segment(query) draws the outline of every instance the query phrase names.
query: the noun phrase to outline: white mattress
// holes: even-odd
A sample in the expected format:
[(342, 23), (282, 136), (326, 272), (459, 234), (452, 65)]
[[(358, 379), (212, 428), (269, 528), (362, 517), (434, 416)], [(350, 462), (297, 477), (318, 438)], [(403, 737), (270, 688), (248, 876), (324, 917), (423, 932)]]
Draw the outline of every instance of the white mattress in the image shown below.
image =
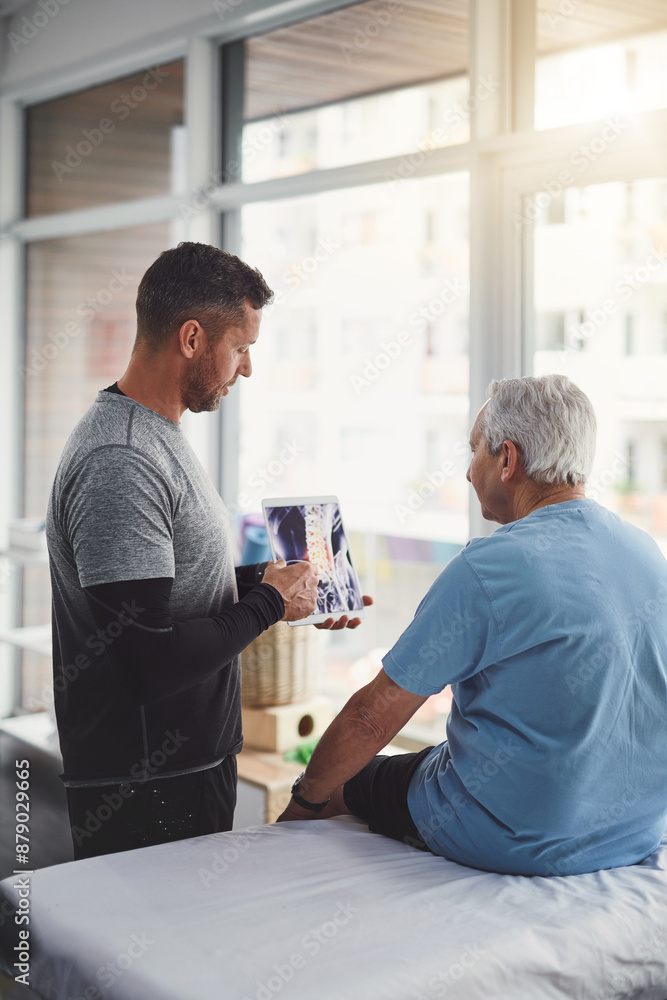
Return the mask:
[[(483, 874), (369, 833), (364, 825), (349, 817), (335, 820), (263, 826), (43, 869), (33, 875), (31, 896), (32, 988), (49, 1000), (209, 1000), (330, 1000), (490, 1000), (665, 1000), (667, 996), (667, 842), (640, 866), (556, 879)], [(0, 892), (15, 903), (14, 878), (0, 883)]]

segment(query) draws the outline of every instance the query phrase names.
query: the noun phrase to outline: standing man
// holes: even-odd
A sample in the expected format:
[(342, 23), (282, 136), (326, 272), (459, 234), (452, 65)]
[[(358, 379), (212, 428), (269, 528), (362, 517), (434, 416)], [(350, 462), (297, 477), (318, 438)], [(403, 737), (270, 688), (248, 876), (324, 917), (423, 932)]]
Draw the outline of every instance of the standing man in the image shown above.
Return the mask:
[[(301, 820), (349, 812), (363, 819), (372, 830), (479, 869), (522, 875), (567, 875), (638, 863), (655, 850), (663, 837), (667, 815), (667, 562), (653, 539), (585, 496), (584, 485), (594, 457), (596, 420), (589, 398), (565, 376), (548, 375), (495, 381), (470, 435), (472, 458), (467, 475), (479, 499), (484, 517), (502, 525), (490, 537), (474, 539), (449, 563), (420, 604), (413, 621), (384, 659), (379, 675), (353, 696), (324, 734), (281, 820)], [(449, 685), (453, 687), (446, 741), (415, 754), (376, 757), (428, 696)]]
[(300, 619), (315, 609), (317, 574), (311, 564), (270, 564), (234, 569), (227, 511), (181, 431), (179, 421), (184, 411), (214, 411), (240, 376), (251, 376), (250, 349), (257, 339), (262, 311), (273, 295), (260, 273), (230, 254), (204, 244), (184, 243), (160, 255), (141, 280), (137, 300), (137, 336), (129, 366), (117, 383), (102, 391), (74, 429), (61, 457), (48, 506), (47, 529), (53, 596), (53, 653), (55, 705), (76, 859), (231, 829), (236, 796), (236, 755), (242, 747), (239, 653), (275, 621)]

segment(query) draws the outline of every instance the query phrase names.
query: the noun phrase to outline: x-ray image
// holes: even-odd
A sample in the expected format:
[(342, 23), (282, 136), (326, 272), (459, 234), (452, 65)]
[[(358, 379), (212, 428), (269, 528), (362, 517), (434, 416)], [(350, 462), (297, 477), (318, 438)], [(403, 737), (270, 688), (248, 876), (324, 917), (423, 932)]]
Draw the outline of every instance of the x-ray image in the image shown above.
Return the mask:
[(305, 503), (297, 504), (286, 501), (263, 501), (263, 507), (271, 546), (275, 558), (288, 562), (308, 560), (317, 567), (319, 577), (317, 615), (325, 617), (363, 609), (363, 602), (344, 531), (338, 503), (335, 498), (330, 500), (304, 498)]

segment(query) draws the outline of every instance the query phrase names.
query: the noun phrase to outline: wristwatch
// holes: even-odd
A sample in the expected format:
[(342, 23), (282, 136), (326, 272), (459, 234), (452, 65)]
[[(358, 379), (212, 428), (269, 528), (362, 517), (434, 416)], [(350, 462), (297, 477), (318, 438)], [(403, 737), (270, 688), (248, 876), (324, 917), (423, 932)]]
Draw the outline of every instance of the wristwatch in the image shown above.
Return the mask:
[(298, 792), (300, 784), (305, 775), (305, 769), (296, 779), (291, 789), (291, 794), (297, 804), (306, 809), (315, 812), (319, 812), (324, 809), (329, 802), (330, 798), (323, 802), (319, 803), (312, 803), (304, 799)]

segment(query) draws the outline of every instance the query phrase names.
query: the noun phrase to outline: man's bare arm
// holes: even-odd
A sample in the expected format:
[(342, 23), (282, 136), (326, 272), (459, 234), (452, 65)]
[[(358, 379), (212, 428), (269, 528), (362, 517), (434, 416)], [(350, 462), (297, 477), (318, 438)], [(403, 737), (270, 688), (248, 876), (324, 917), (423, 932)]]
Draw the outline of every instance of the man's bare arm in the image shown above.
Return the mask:
[[(386, 746), (425, 701), (427, 697), (412, 693), (399, 686), (381, 669), (372, 681), (353, 695), (322, 736), (315, 750), (298, 791), (307, 801), (315, 803), (323, 802), (333, 796), (345, 782), (355, 775), (379, 752)], [(324, 818), (332, 814), (329, 808), (318, 814), (301, 807), (293, 799), (278, 821), (301, 819)]]

